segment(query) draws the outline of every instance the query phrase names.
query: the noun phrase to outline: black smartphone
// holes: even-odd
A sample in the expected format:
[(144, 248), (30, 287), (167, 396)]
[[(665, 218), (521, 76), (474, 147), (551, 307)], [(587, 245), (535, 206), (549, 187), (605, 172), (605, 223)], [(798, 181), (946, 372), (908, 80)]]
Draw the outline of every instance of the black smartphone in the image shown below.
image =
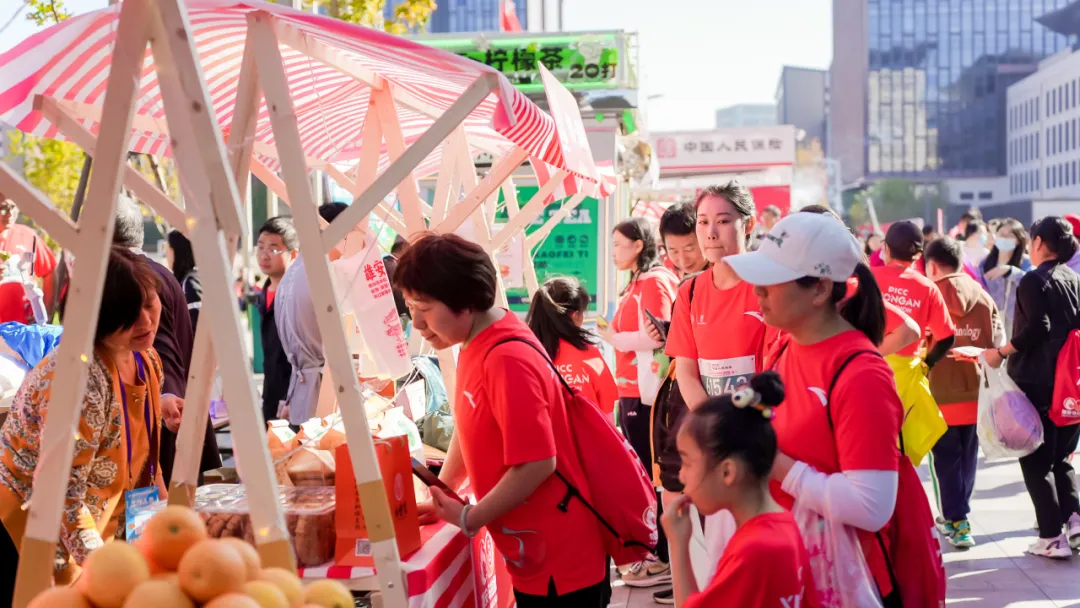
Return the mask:
[(435, 475), (426, 465), (415, 458), (411, 458), (412, 466), (414, 474), (428, 487), (437, 487), (449, 497), (463, 504), (468, 504)]
[(662, 341), (666, 342), (667, 337), (667, 333), (664, 322), (660, 320), (656, 317), (647, 309), (644, 310), (646, 316), (660, 334), (662, 338)]

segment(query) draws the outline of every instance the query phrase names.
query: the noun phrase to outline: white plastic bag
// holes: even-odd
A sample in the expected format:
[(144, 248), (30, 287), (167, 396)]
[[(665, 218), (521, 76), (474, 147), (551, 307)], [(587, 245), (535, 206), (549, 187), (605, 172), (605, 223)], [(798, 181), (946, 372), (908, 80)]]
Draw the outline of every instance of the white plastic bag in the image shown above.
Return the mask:
[(848, 526), (832, 523), (819, 514), (795, 501), (792, 514), (798, 526), (809, 556), (819, 603), (822, 608), (881, 608), (882, 604), (876, 585), (862, 552), (855, 530)]
[(977, 430), (980, 447), (988, 460), (1022, 457), (1032, 453), (1043, 443), (1043, 427), (1040, 417), (1030, 401), (1002, 368), (994, 369), (980, 359), (984, 380), (979, 392)]

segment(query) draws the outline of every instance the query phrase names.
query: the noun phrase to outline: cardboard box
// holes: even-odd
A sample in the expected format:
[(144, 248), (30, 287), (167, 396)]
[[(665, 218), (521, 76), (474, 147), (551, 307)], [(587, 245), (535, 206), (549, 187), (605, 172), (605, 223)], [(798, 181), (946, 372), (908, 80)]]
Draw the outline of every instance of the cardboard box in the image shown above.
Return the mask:
[[(421, 540), (416, 501), (412, 480), (412, 471), (408, 440), (404, 435), (385, 439), (375, 439), (375, 448), (392, 516), (399, 552), (403, 558), (420, 548)], [(336, 450), (337, 467), (335, 484), (337, 541), (335, 551), (335, 565), (373, 567), (374, 561), (356, 485), (352, 464), (347, 445), (341, 445)]]

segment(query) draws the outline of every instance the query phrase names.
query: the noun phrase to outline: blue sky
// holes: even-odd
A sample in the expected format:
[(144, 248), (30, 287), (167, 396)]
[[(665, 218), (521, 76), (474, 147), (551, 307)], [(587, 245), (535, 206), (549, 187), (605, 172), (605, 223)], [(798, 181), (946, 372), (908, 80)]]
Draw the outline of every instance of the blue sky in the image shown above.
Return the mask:
[[(647, 95), (664, 95), (647, 103), (650, 130), (705, 129), (713, 127), (715, 109), (736, 103), (772, 102), (782, 65), (827, 68), (831, 59), (831, 0), (564, 0), (564, 27), (569, 31), (620, 29), (639, 32), (641, 61)], [(0, 37), (0, 53), (7, 50), (35, 31), (35, 27), (21, 16)], [(106, 6), (107, 0), (65, 0), (65, 5), (76, 14)], [(1, 2), (0, 26), (7, 22), (18, 2)]]

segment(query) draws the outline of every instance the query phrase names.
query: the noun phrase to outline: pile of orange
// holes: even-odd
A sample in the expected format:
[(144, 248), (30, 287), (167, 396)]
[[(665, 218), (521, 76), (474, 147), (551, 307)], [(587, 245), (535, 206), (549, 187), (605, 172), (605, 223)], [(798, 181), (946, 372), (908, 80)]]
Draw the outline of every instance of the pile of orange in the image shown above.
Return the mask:
[(352, 594), (339, 582), (327, 580), (316, 581), (305, 587), (293, 572), (279, 568), (263, 568), (258, 554), (252, 546), (239, 539), (214, 539), (209, 537), (204, 522), (196, 512), (186, 507), (169, 506), (148, 522), (140, 538), (133, 544), (118, 542), (109, 543), (91, 553), (76, 584), (71, 587), (55, 588), (35, 597), (29, 608), (193, 608), (200, 605), (209, 608), (353, 608)]

